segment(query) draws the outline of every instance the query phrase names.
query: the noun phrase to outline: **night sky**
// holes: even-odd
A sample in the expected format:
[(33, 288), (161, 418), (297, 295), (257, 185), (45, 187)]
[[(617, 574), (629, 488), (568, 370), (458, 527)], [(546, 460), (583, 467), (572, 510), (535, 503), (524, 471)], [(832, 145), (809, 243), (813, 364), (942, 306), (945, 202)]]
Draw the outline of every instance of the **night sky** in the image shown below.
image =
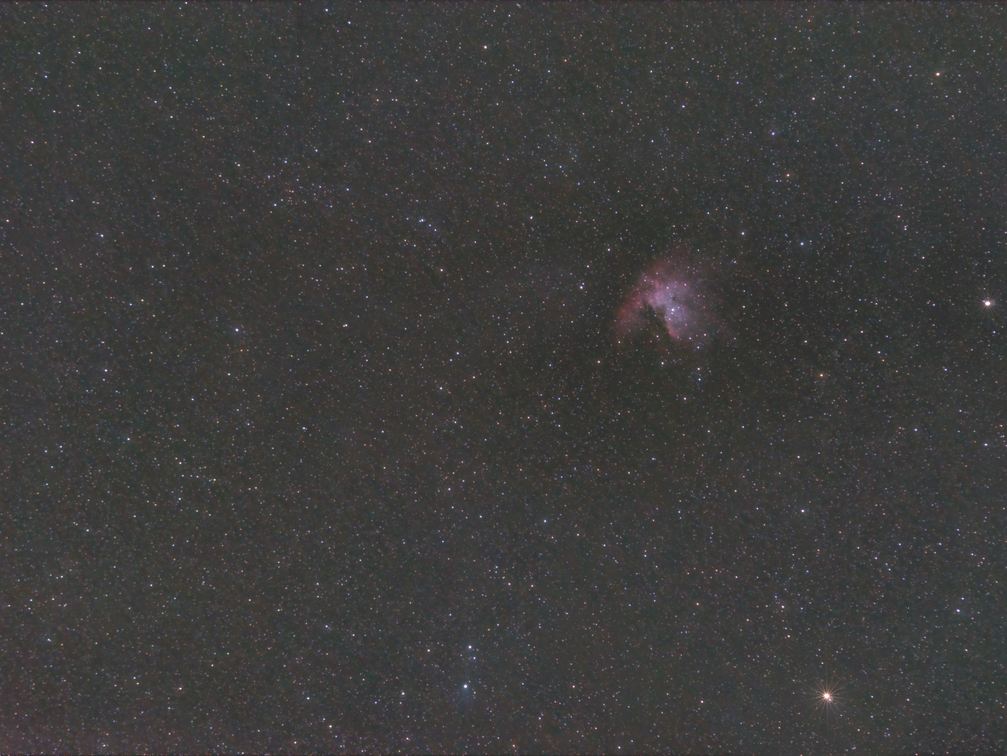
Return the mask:
[(866, 753), (999, 751), (1007, 744), (1007, 215), (1007, 8), (989, 4), (352, 4), (4, 4), (0, 25), (0, 750), (543, 753)]

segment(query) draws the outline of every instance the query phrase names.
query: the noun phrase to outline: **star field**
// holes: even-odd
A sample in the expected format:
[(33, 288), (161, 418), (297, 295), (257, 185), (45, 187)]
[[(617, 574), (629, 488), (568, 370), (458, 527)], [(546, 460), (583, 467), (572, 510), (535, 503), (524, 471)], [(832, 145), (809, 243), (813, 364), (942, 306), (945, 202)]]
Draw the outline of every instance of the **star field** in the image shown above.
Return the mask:
[(1007, 280), (1005, 9), (991, 4), (355, 4), (333, 3), (10, 3), (0, 15), (0, 450), (0, 752), (807, 753), (1003, 752), (1007, 737), (1005, 336), (1001, 305)]

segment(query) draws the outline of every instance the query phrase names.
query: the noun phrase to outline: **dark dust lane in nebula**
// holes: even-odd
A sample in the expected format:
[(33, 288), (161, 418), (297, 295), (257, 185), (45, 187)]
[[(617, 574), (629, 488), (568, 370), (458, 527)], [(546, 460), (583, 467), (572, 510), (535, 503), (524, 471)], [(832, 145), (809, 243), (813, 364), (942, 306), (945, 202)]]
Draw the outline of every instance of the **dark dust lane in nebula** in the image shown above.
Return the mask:
[(617, 310), (615, 326), (617, 335), (623, 339), (646, 330), (655, 320), (673, 341), (699, 348), (716, 333), (718, 326), (714, 311), (714, 299), (707, 289), (704, 278), (696, 267), (671, 259), (661, 259), (653, 263), (638, 279)]

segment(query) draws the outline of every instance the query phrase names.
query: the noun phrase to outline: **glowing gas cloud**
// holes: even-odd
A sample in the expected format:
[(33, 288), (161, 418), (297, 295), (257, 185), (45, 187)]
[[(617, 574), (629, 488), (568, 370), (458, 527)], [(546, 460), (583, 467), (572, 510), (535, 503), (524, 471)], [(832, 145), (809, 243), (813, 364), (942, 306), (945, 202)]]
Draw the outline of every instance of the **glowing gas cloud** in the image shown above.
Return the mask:
[(702, 275), (692, 266), (670, 260), (658, 260), (642, 274), (617, 311), (615, 327), (620, 339), (628, 337), (634, 333), (643, 330), (656, 321), (674, 341), (701, 345), (712, 336), (716, 326), (712, 311), (712, 302), (703, 285)]

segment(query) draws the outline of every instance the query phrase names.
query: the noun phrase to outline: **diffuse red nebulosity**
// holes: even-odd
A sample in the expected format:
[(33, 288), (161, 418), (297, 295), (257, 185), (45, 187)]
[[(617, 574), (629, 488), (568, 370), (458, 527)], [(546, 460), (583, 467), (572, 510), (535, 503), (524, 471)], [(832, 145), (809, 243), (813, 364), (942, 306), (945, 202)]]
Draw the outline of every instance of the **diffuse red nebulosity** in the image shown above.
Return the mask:
[(656, 320), (674, 341), (700, 346), (716, 332), (717, 324), (714, 316), (712, 298), (704, 286), (705, 277), (698, 267), (676, 259), (663, 259), (654, 262), (639, 278), (617, 310), (615, 328), (620, 340), (644, 329)]

